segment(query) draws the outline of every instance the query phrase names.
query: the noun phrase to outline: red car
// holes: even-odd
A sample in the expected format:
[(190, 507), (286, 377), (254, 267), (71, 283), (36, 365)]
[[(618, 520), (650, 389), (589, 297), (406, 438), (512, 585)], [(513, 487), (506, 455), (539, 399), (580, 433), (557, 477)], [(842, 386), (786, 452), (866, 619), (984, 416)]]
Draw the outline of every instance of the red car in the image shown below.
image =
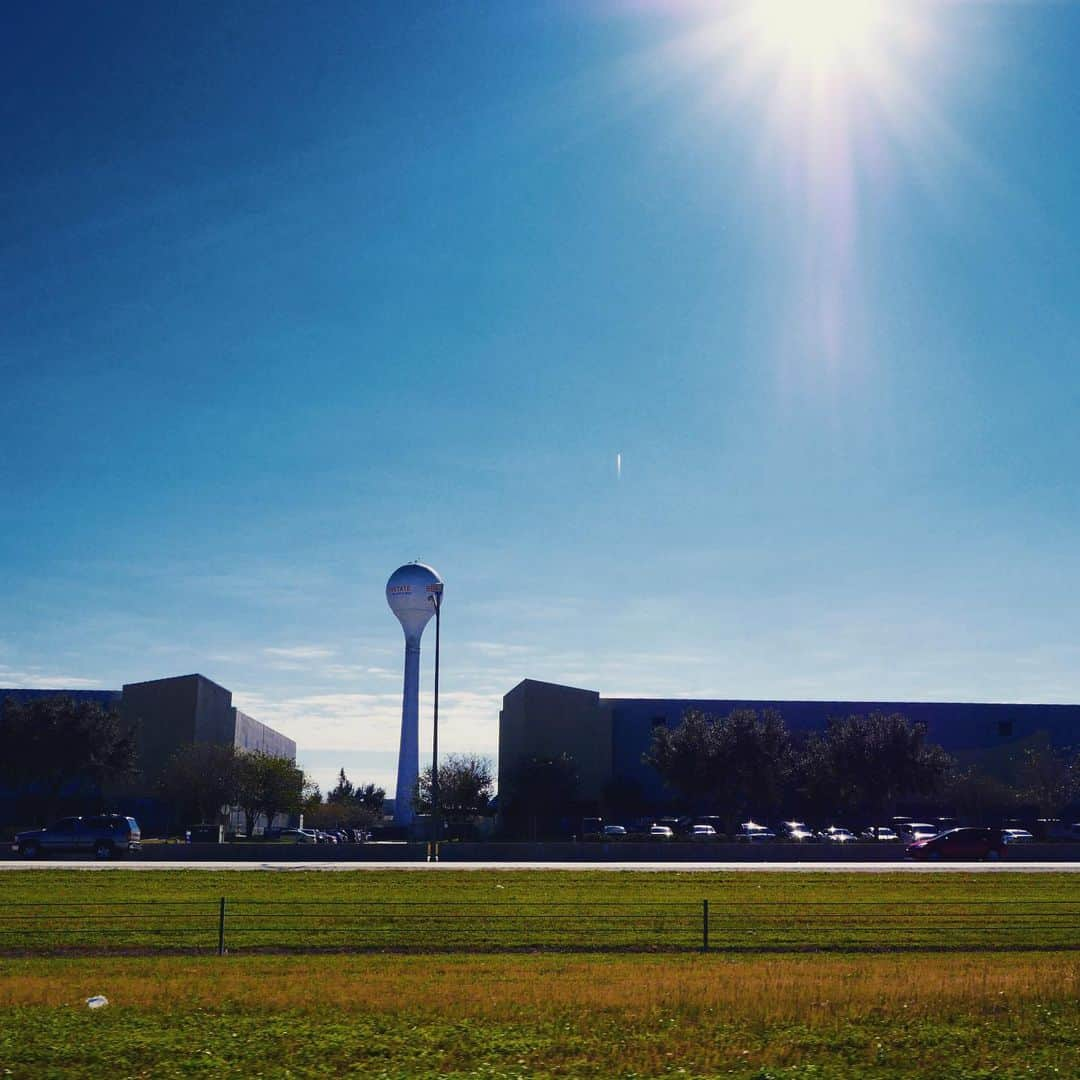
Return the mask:
[(926, 860), (951, 859), (973, 860), (980, 859), (996, 860), (1005, 857), (1006, 846), (1000, 829), (969, 827), (963, 827), (949, 830), (934, 837), (915, 841), (907, 846), (906, 853), (909, 858)]

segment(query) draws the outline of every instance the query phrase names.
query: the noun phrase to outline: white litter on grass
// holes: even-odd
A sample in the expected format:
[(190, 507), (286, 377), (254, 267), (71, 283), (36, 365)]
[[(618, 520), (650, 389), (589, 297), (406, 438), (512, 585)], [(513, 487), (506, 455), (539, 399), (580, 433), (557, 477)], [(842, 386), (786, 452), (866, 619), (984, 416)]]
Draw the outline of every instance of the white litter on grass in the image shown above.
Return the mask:
[(107, 998), (103, 995), (96, 995), (86, 999), (86, 1004), (91, 1009), (98, 1009), (107, 1006), (109, 1003)]

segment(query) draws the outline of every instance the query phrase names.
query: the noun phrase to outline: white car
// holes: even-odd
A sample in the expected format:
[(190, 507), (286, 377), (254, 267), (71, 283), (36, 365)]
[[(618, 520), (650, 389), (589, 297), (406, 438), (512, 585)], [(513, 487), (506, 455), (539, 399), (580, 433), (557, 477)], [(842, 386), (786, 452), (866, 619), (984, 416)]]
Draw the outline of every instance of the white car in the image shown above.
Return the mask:
[(281, 841), (300, 843), (318, 843), (318, 838), (315, 830), (301, 829), (284, 829), (279, 833)]
[(916, 823), (908, 823), (903, 829), (904, 837), (909, 843), (919, 840), (929, 839), (940, 834), (940, 830), (935, 825), (928, 823)]
[(674, 832), (669, 826), (659, 825), (652, 825), (649, 831), (650, 838), (655, 839), (672, 839), (674, 836)]
[(823, 839), (828, 842), (839, 843), (848, 843), (856, 841), (856, 836), (849, 830), (843, 827), (831, 826), (826, 829), (822, 835)]
[(1006, 844), (1029, 843), (1034, 841), (1034, 835), (1027, 830), (1018, 828), (1002, 829), (1002, 839)]
[(602, 837), (624, 837), (628, 834), (626, 828), (620, 825), (613, 824), (603, 826), (602, 833)]
[(775, 833), (767, 827), (751, 822), (741, 824), (739, 832), (735, 836), (735, 841), (756, 843), (775, 840)]
[(877, 828), (876, 833), (873, 827), (866, 829), (861, 835), (863, 840), (886, 842), (884, 841), (897, 842), (901, 839), (892, 828), (882, 826)]
[(715, 839), (717, 835), (716, 829), (712, 826), (707, 824), (699, 824), (692, 826), (690, 834), (691, 839), (696, 839), (700, 840), (707, 839)]

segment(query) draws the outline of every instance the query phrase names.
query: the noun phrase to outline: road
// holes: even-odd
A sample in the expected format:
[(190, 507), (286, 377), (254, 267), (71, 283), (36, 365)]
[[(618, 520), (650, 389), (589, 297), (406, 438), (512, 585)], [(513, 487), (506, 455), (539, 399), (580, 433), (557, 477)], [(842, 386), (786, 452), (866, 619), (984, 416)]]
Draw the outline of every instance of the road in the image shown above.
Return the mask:
[(0, 860), (0, 870), (73, 869), (98, 871), (119, 870), (157, 871), (193, 870), (212, 871), (322, 871), (355, 872), (396, 870), (413, 872), (558, 870), (565, 871), (716, 873), (764, 872), (769, 873), (1028, 873), (1080, 873), (1080, 862), (967, 862), (939, 863), (889, 862), (646, 862), (624, 863), (600, 862), (456, 862), (427, 863), (419, 862), (368, 862), (316, 861), (288, 862), (178, 860), (174, 861)]

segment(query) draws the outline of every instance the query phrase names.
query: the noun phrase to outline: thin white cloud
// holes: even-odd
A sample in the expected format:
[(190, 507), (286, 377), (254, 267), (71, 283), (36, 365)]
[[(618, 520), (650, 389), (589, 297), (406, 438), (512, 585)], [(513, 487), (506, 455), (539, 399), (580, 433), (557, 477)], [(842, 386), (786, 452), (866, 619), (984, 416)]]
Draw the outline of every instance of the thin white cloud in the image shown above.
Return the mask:
[[(235, 690), (233, 699), (238, 708), (289, 736), (304, 748), (315, 750), (348, 747), (358, 751), (397, 751), (401, 720), (401, 693), (396, 689), (377, 693), (332, 692), (277, 696), (261, 691)], [(440, 695), (440, 743), (451, 749), (461, 747), (486, 753), (494, 752), (498, 737), (498, 714), (501, 707), (501, 693), (480, 693), (473, 691), (443, 691)], [(421, 700), (421, 746), (430, 738), (430, 694), (424, 694)]]
[(63, 675), (44, 673), (38, 670), (17, 670), (0, 666), (0, 685), (10, 689), (112, 689), (104, 686), (100, 680), (86, 678), (81, 676)]
[(316, 645), (300, 645), (288, 647), (268, 647), (263, 650), (265, 654), (272, 657), (293, 660), (311, 660), (328, 658), (335, 655), (337, 650), (331, 647)]

